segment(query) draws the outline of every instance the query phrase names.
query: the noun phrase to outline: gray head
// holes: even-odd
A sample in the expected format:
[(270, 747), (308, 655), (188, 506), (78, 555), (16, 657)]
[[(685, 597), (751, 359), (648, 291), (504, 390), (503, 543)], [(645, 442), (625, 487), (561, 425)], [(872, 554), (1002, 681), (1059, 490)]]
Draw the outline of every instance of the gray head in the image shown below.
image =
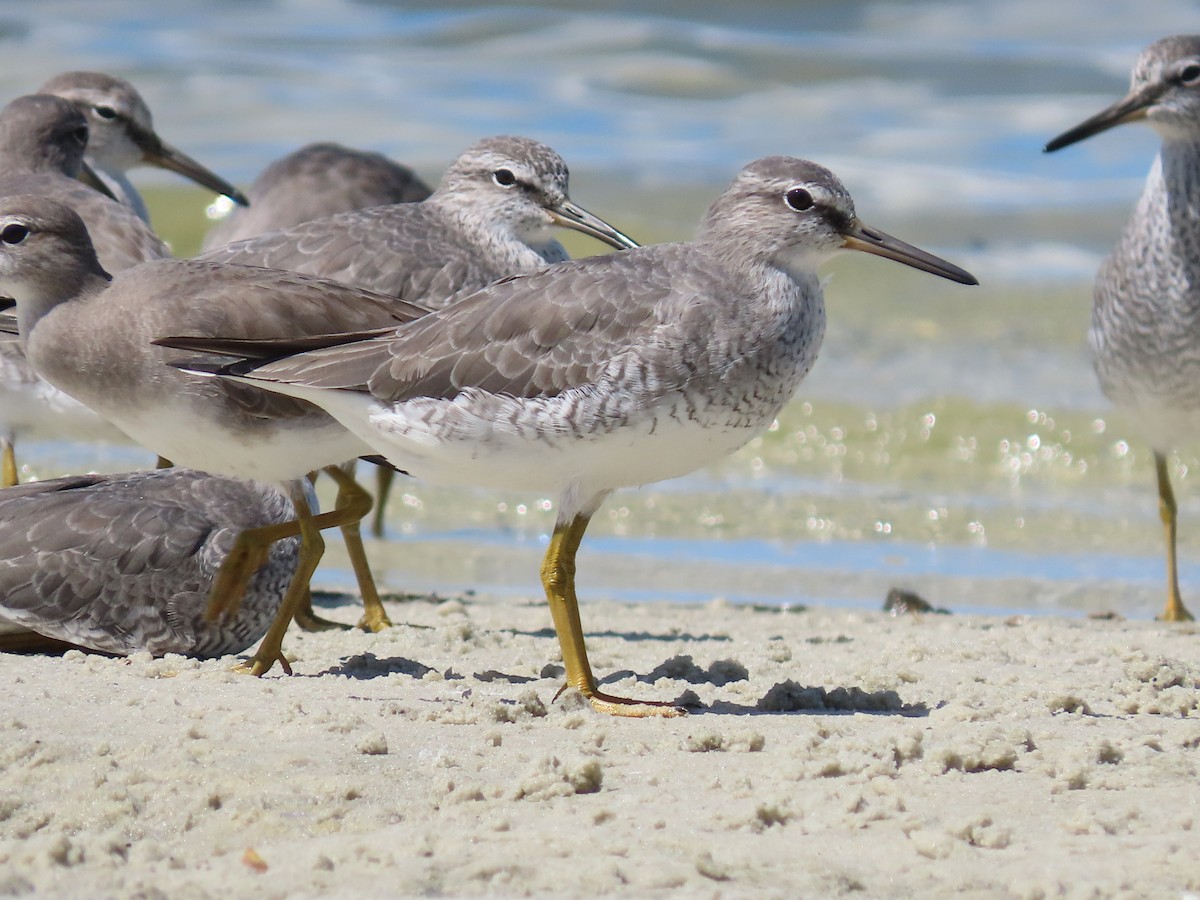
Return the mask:
[(122, 175), (130, 169), (142, 165), (152, 165), (172, 171), (245, 205), (245, 198), (238, 190), (184, 153), (161, 139), (154, 130), (150, 110), (139, 92), (126, 80), (98, 72), (75, 71), (63, 73), (48, 80), (39, 91), (61, 97), (76, 105), (86, 117), (91, 131), (87, 156), (98, 169)]
[(977, 284), (976, 279), (966, 271), (898, 239), (865, 225), (858, 219), (851, 196), (839, 179), (829, 170), (813, 162), (790, 157), (774, 156), (757, 160), (746, 166), (710, 208), (700, 224), (697, 240), (735, 266), (778, 268), (794, 276), (811, 276), (820, 264), (845, 248), (881, 256), (963, 284)]
[(1143, 50), (1134, 64), (1129, 92), (1122, 99), (1047, 143), (1045, 150), (1050, 153), (1126, 122), (1147, 121), (1164, 139), (1187, 140), (1200, 140), (1200, 35), (1176, 35), (1159, 40)]
[(38, 94), (17, 97), (0, 110), (0, 174), (8, 175), (40, 173), (57, 173), (74, 179), (80, 173), (89, 137), (88, 125), (83, 115), (69, 102), (51, 95)]
[(528, 138), (500, 136), (481, 140), (467, 149), (445, 173), (430, 201), (466, 216), (504, 222), (522, 238), (532, 243), (548, 240), (548, 230), (555, 225), (583, 232), (620, 249), (636, 248), (636, 243), (597, 217), (571, 202), (568, 192), (569, 173), (565, 161), (550, 147)]
[(23, 333), (45, 311), (45, 307), (74, 294), (85, 280), (92, 276), (109, 278), (98, 262), (94, 248), (83, 221), (69, 206), (49, 198), (32, 195), (14, 195), (0, 199), (0, 295), (17, 300), (19, 324)]

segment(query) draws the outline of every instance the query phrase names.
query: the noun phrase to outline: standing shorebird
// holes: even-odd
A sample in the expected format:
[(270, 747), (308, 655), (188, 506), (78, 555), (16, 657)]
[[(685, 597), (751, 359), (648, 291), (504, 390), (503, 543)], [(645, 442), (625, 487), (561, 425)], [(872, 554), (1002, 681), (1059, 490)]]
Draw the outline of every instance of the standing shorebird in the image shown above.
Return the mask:
[(1103, 263), (1096, 277), (1090, 339), (1095, 367), (1103, 392), (1131, 418), (1153, 448), (1162, 520), (1167, 544), (1168, 598), (1161, 619), (1172, 621), (1192, 620), (1179, 591), (1176, 554), (1177, 508), (1168, 470), (1167, 452), (1200, 437), (1200, 35), (1166, 37), (1143, 50), (1134, 65), (1130, 91), (1124, 98), (1050, 141), (1044, 149), (1049, 153), (1126, 122), (1147, 121), (1163, 139), (1142, 194), (1116, 246)]
[[(83, 218), (93, 236), (94, 247), (106, 271), (116, 272), (141, 262), (168, 256), (170, 252), (147, 225), (125, 206), (78, 181), (90, 135), (85, 116), (69, 101), (53, 95), (28, 95), (14, 99), (0, 111), (0, 195), (31, 193), (53, 198), (71, 206)], [(18, 434), (36, 429), (46, 434), (78, 438), (81, 433), (111, 438), (120, 434), (88, 409), (36, 376), (17, 343), (9, 341), (0, 343), (0, 486), (12, 486), (19, 480), (14, 444)]]
[[(274, 267), (317, 275), (435, 308), (443, 306), (456, 294), (470, 292), (505, 277), (534, 271), (569, 258), (563, 246), (550, 235), (553, 225), (578, 230), (621, 250), (636, 247), (636, 243), (569, 199), (569, 169), (560, 155), (548, 146), (524, 137), (500, 136), (483, 139), (465, 150), (443, 176), (436, 191), (425, 200), (344, 212), (213, 249), (201, 258), (225, 262)], [(380, 534), (392, 469), (380, 467), (374, 528)]]
[(196, 183), (226, 196), (236, 204), (245, 205), (249, 202), (240, 191), (192, 158), (162, 139), (154, 129), (150, 109), (138, 91), (128, 81), (104, 73), (85, 71), (71, 71), (55, 76), (41, 86), (38, 93), (56, 95), (74, 103), (86, 117), (90, 131), (87, 152), (87, 161), (117, 199), (135, 211), (140, 218), (148, 222), (149, 216), (144, 201), (127, 176), (127, 172), (134, 167), (149, 165), (172, 171)]
[[(121, 655), (139, 651), (213, 657), (242, 651), (265, 633), (282, 599), (299, 556), (294, 510), (282, 493), (265, 484), (218, 477), (179, 467), (173, 469), (117, 475), (82, 475), (25, 484), (0, 492), (0, 649), (36, 649), (63, 643)], [(248, 586), (238, 614), (223, 622), (208, 622), (203, 614), (212, 582), (240, 532), (250, 528), (274, 528), (281, 539), (273, 544)], [(13, 632), (3, 628), (6, 621), (27, 630)]]
[[(535, 274), (501, 281), (409, 325), (367, 340), (332, 335), (323, 349), (282, 356), (278, 346), (245, 344), (243, 355), (268, 357), (216, 368), (223, 380), (256, 385), (319, 405), (402, 470), (431, 481), (558, 494), (558, 514), (541, 573), (570, 683), (599, 710), (622, 715), (674, 714), (670, 704), (634, 701), (600, 692), (589, 666), (575, 591), (576, 553), (589, 521), (612, 490), (679, 476), (729, 455), (768, 427), (814, 363), (824, 333), (825, 309), (817, 266), (843, 248), (867, 251), (967, 285), (977, 283), (968, 272), (860, 223), (847, 190), (831, 172), (809, 161), (771, 156), (748, 165), (709, 209), (694, 240), (564, 263)], [(163, 342), (181, 349), (233, 351), (232, 345), (173, 339)]]
[(270, 163), (246, 189), (245, 194), (250, 203), (248, 207), (233, 207), (205, 236), (203, 246), (205, 250), (339, 213), (378, 206), (421, 201), (430, 195), (431, 189), (411, 170), (378, 153), (354, 149), (330, 142), (320, 142), (307, 145)]

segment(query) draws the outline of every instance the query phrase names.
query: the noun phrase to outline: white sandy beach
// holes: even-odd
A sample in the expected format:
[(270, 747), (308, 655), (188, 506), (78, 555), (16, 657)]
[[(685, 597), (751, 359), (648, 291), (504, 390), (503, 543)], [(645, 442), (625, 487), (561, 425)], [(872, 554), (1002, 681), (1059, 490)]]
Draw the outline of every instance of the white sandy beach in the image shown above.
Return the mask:
[[(288, 634), (296, 675), (254, 679), (229, 672), (233, 658), (203, 662), (179, 658), (0, 655), (4, 715), (0, 727), (0, 895), (203, 898), (252, 893), (255, 897), (567, 896), (825, 897), (1183, 897), (1200, 892), (1200, 676), (1196, 627), (1144, 622), (751, 609), (717, 602), (703, 606), (584, 602), (583, 615), (594, 666), (614, 692), (668, 700), (692, 691), (704, 706), (684, 718), (633, 720), (598, 716), (575, 693), (556, 700), (558, 651), (544, 603), (471, 598), (388, 603), (396, 627), (384, 633)], [(348, 599), (325, 612), (349, 623), (358, 613)]]

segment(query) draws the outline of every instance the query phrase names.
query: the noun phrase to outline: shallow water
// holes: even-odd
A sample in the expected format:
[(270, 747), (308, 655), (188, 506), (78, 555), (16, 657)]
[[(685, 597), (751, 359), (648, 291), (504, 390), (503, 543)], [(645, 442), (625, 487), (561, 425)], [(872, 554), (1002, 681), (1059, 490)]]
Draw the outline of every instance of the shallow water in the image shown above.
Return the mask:
[[(391, 153), (431, 177), (468, 142), (492, 132), (524, 132), (554, 144), (572, 164), (574, 198), (644, 241), (685, 238), (710, 200), (742, 163), (772, 152), (807, 156), (829, 165), (848, 183), (864, 220), (954, 259), (979, 274), (984, 286), (968, 290), (876, 259), (840, 259), (831, 269), (828, 337), (815, 370), (772, 432), (710, 471), (614, 496), (596, 519), (580, 558), (585, 596), (877, 607), (892, 584), (911, 587), (950, 609), (1071, 614), (1113, 610), (1129, 616), (1151, 617), (1162, 605), (1161, 539), (1148, 449), (1108, 407), (1094, 384), (1085, 343), (1092, 273), (1135, 199), (1156, 144), (1148, 129), (1123, 128), (1047, 157), (1043, 142), (1122, 94), (1137, 49), (1160, 36), (1200, 25), (1198, 3), (852, 2), (794, 4), (618, 3), (585, 13), (547, 4), (296, 2), (154, 4), (50, 2), (0, 8), (4, 97), (26, 92), (63, 68), (103, 68), (132, 78), (149, 98), (161, 134), (226, 176), (245, 183), (270, 159), (308, 140), (333, 138)], [(402, 482), (389, 510), (389, 537), (368, 550), (389, 589), (511, 591), (537, 597), (536, 569), (553, 518), (551, 499), (448, 490)], [(170, 189), (172, 177), (146, 172), (156, 222), (182, 253), (198, 243), (207, 197)], [(126, 469), (147, 462), (136, 450), (27, 443), (38, 476), (82, 468)], [(1200, 589), (1200, 503), (1186, 475), (1198, 462), (1190, 449), (1173, 461), (1180, 486), (1184, 594)], [(318, 580), (349, 587), (353, 579), (333, 541)]]

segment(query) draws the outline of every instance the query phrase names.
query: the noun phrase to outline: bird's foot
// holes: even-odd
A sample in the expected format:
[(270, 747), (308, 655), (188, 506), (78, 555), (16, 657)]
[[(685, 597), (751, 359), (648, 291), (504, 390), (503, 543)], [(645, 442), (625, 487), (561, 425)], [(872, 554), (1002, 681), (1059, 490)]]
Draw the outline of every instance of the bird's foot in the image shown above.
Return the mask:
[(254, 657), (233, 667), (232, 671), (242, 674), (247, 674), (257, 678), (265, 674), (278, 662), (286, 675), (291, 676), (293, 671), (289, 662), (280, 650), (276, 651), (264, 651), (261, 647)]
[(356, 627), (365, 631), (373, 633), (379, 633), (393, 626), (393, 624), (382, 607), (368, 607), (358, 622)]
[(1163, 612), (1157, 617), (1159, 621), (1176, 622), (1183, 622), (1194, 621), (1194, 617), (1184, 606), (1180, 600), (1173, 602), (1169, 602)]
[[(677, 717), (687, 715), (687, 710), (669, 701), (638, 700), (607, 694), (596, 689), (580, 690), (595, 711), (610, 715), (641, 718), (650, 717)], [(554, 697), (555, 701), (571, 685), (563, 685)]]

